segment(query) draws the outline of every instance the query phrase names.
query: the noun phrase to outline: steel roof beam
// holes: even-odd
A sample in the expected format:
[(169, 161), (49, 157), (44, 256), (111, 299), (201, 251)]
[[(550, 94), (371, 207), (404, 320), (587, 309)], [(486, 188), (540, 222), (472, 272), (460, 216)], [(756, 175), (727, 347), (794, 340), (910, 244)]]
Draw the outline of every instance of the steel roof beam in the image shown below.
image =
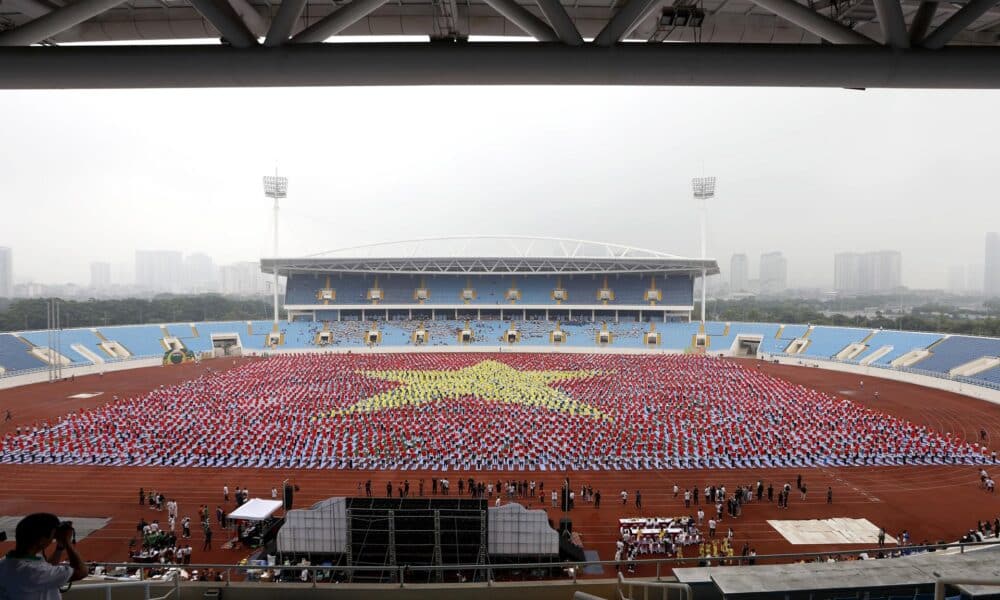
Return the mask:
[(83, 22), (121, 4), (122, 0), (78, 0), (74, 3), (45, 14), (16, 28), (0, 33), (0, 46), (29, 46), (46, 40)]
[(282, 0), (277, 13), (273, 19), (270, 27), (267, 32), (264, 45), (270, 47), (282, 45), (287, 41), (293, 30), (295, 23), (299, 18), (306, 4), (307, 0)]
[(894, 48), (905, 48), (909, 46), (909, 39), (900, 0), (873, 0), (876, 13), (878, 18), (884, 44)]
[(376, 10), (388, 1), (386, 0), (353, 0), (352, 2), (344, 6), (305, 29), (290, 40), (294, 44), (313, 43), (320, 43), (342, 31)]
[(583, 44), (583, 39), (575, 25), (562, 5), (560, 0), (536, 0), (537, 5), (555, 32), (562, 43), (573, 46), (578, 46)]
[(484, 2), (509, 21), (540, 42), (552, 42), (560, 40), (553, 30), (544, 22), (514, 0), (484, 0)]
[(267, 20), (247, 0), (228, 0), (229, 4), (237, 14), (248, 29), (257, 37), (263, 36), (267, 31), (269, 26)]
[(919, 48), (891, 49), (884, 46), (687, 44), (624, 44), (610, 48), (514, 42), (506, 43), (428, 44), (315, 44), (241, 49), (221, 46), (103, 46), (0, 48), (0, 89), (52, 89), (392, 85), (624, 85), (751, 86), (871, 88), (1000, 89), (1000, 47), (949, 47), (934, 51)]
[(938, 49), (942, 48), (957, 35), (967, 28), (980, 17), (995, 6), (998, 0), (972, 0), (952, 15), (923, 40), (920, 46), (930, 49)]
[(189, 0), (194, 8), (219, 32), (222, 39), (235, 48), (247, 48), (258, 45), (256, 37), (247, 27), (228, 0)]
[(755, 4), (815, 35), (833, 44), (864, 45), (875, 43), (871, 39), (793, 0), (750, 0)]
[(911, 45), (916, 45), (924, 38), (935, 16), (938, 6), (938, 2), (925, 0), (920, 3), (917, 10), (914, 14), (910, 26), (909, 33), (909, 37)]
[(595, 45), (607, 47), (619, 43), (635, 30), (647, 17), (661, 5), (663, 0), (630, 0), (619, 9), (608, 23), (599, 33), (594, 40)]
[(34, 19), (42, 16), (54, 10), (54, 7), (41, 0), (7, 0), (1, 3), (19, 13)]

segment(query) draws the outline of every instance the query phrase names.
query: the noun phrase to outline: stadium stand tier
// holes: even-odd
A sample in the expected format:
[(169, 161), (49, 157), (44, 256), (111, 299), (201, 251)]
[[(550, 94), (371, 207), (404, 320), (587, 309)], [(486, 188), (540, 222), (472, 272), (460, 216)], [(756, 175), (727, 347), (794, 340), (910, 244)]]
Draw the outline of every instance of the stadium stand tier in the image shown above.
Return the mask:
[(0, 334), (0, 367), (3, 367), (8, 374), (13, 374), (22, 371), (32, 370), (44, 367), (45, 363), (30, 354), (30, 347), (23, 341), (12, 335), (6, 334)]
[(931, 347), (931, 355), (914, 365), (917, 369), (947, 374), (951, 369), (983, 357), (1000, 357), (1000, 339), (963, 336), (949, 336)]
[[(631, 316), (620, 316), (616, 323), (612, 310), (596, 316), (592, 322), (590, 310), (569, 319), (556, 317), (522, 320), (477, 319), (474, 309), (461, 318), (407, 319), (398, 314), (388, 321), (380, 311), (363, 321), (355, 316), (342, 320), (314, 321), (307, 317), (277, 324), (281, 344), (270, 347), (267, 336), (275, 329), (272, 321), (247, 321), (123, 326), (61, 330), (59, 351), (74, 367), (93, 364), (91, 358), (74, 348), (82, 346), (105, 362), (117, 360), (100, 347), (102, 339), (120, 344), (134, 357), (161, 356), (166, 350), (164, 337), (173, 337), (194, 353), (208, 353), (220, 346), (212, 338), (223, 338), (246, 353), (280, 351), (365, 348), (419, 348), (462, 347), (486, 349), (548, 348), (654, 350), (680, 353), (701, 351), (694, 342), (696, 336), (704, 332), (707, 336), (705, 350), (711, 354), (740, 355), (737, 339), (760, 341), (754, 352), (830, 360), (853, 344), (863, 345), (863, 351), (844, 362), (859, 363), (884, 348), (891, 349), (871, 362), (871, 366), (890, 369), (892, 361), (915, 350), (927, 350), (929, 354), (906, 369), (947, 378), (950, 370), (981, 358), (1000, 357), (1000, 339), (928, 333), (768, 323), (707, 322), (703, 331), (698, 322), (662, 322), (654, 312), (640, 322)], [(46, 330), (0, 334), (0, 364), (6, 377), (45, 367), (45, 361), (30, 354), (32, 346), (45, 347), (49, 341)], [(991, 387), (1000, 386), (1000, 367), (991, 367), (962, 380)], [(808, 341), (798, 354), (789, 350), (796, 339)], [(422, 328), (427, 336), (423, 343), (416, 343), (414, 333)], [(369, 343), (368, 333), (377, 330), (381, 336), (376, 344)], [(467, 325), (474, 335), (463, 343), (460, 335)], [(516, 329), (519, 340), (508, 344), (507, 333)], [(611, 341), (601, 344), (598, 333), (607, 330)], [(553, 342), (552, 333), (558, 329), (563, 334), (561, 342)], [(328, 330), (329, 342), (321, 342), (317, 334)], [(650, 344), (649, 333), (658, 334), (658, 342)]]
[[(486, 275), (452, 276), (436, 275), (332, 274), (328, 277), (316, 274), (291, 274), (287, 286), (287, 304), (298, 306), (333, 306), (386, 304), (427, 306), (468, 305), (482, 308), (502, 306), (580, 304), (607, 306), (651, 305), (646, 291), (658, 290), (662, 296), (655, 305), (689, 306), (693, 304), (693, 279), (687, 275), (660, 277), (645, 275), (614, 275), (605, 277), (594, 275), (540, 275), (510, 276)], [(381, 289), (382, 298), (376, 304), (368, 295), (371, 289)], [(506, 293), (513, 288), (520, 292), (520, 300), (511, 301)], [(334, 290), (335, 299), (323, 300), (321, 290)], [(565, 290), (566, 297), (563, 301), (553, 297), (553, 290)], [(612, 290), (613, 298), (601, 299), (599, 292), (603, 289)], [(414, 293), (419, 289), (427, 290), (430, 296), (422, 300)], [(474, 298), (465, 298), (462, 292), (467, 289), (475, 291)]]

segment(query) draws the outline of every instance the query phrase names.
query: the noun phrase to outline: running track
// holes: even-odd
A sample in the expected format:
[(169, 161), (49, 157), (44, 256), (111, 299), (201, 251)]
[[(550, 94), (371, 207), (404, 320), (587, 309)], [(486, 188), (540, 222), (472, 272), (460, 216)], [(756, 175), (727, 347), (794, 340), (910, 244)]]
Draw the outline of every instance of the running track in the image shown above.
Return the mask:
[[(866, 518), (894, 535), (907, 528), (914, 542), (957, 539), (979, 520), (1000, 516), (1000, 496), (990, 496), (978, 488), (977, 467), (920, 466), (792, 469), (568, 472), (575, 489), (588, 482), (603, 493), (601, 509), (582, 503), (570, 515), (587, 548), (596, 549), (603, 560), (612, 558), (617, 537), (617, 519), (622, 516), (674, 516), (694, 513), (684, 509), (682, 498), (672, 498), (672, 486), (688, 487), (724, 484), (730, 491), (740, 484), (772, 483), (776, 489), (801, 473), (810, 493), (804, 503), (793, 490), (789, 510), (778, 510), (774, 504), (749, 504), (739, 519), (723, 521), (719, 528), (734, 527), (737, 553), (746, 539), (760, 554), (841, 549), (833, 546), (790, 546), (765, 520), (841, 517)], [(111, 517), (111, 523), (79, 544), (86, 560), (124, 561), (139, 518), (166, 520), (166, 515), (138, 505), (137, 488), (155, 489), (179, 501), (180, 516), (193, 516), (202, 503), (213, 509), (222, 502), (222, 485), (249, 487), (252, 496), (265, 497), (287, 477), (301, 487), (294, 503), (301, 508), (329, 496), (358, 494), (358, 483), (370, 477), (375, 493), (384, 490), (386, 481), (410, 480), (412, 495), (416, 495), (419, 478), (425, 478), (425, 492), (430, 494), (430, 478), (441, 473), (177, 468), (143, 467), (24, 466), (0, 465), (0, 515), (18, 515), (40, 510), (71, 516)], [(980, 427), (987, 429), (990, 441), (1000, 441), (1000, 406), (958, 395), (887, 380), (867, 379), (862, 391), (858, 376), (810, 368), (752, 362), (748, 366), (762, 369), (793, 382), (836, 394), (906, 419), (977, 440)], [(111, 401), (114, 395), (127, 396), (194, 377), (206, 369), (226, 369), (237, 363), (227, 359), (193, 365), (135, 370), (0, 391), (0, 415), (10, 408), (15, 420), (0, 425), (0, 434), (43, 418), (52, 419), (77, 407), (94, 406)], [(245, 557), (247, 552), (218, 550), (224, 538), (216, 525), (213, 551), (201, 551), (203, 537), (194, 526), (194, 562), (234, 563)], [(511, 478), (543, 480), (548, 490), (557, 486), (564, 474), (551, 472), (449, 472), (453, 484), (459, 476), (494, 480)], [(104, 392), (91, 400), (67, 400), (72, 393)], [(629, 490), (629, 506), (622, 506), (617, 499), (621, 489)], [(643, 509), (634, 507), (635, 490), (642, 490)], [(834, 504), (826, 505), (826, 486), (833, 487)], [(561, 515), (556, 509), (546, 508), (556, 523)], [(4, 552), (13, 545), (6, 542), (0, 548)]]

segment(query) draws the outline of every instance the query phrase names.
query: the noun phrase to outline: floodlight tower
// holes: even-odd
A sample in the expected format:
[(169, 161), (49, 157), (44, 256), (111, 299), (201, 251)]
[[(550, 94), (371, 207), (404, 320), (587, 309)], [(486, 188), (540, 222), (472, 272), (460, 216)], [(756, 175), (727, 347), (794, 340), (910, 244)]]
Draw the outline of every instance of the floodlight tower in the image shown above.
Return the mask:
[(275, 260), (274, 268), (273, 297), (273, 313), (274, 324), (277, 325), (279, 312), (278, 307), (278, 269), (277, 265), (278, 251), (278, 235), (279, 199), (287, 197), (288, 182), (288, 178), (277, 176), (277, 169), (274, 176), (265, 176), (263, 180), (265, 196), (274, 200), (274, 229), (273, 233), (274, 239), (273, 256)]
[(704, 262), (707, 258), (706, 247), (706, 226), (707, 200), (715, 196), (716, 182), (716, 177), (701, 177), (692, 179), (692, 189), (694, 198), (700, 201), (701, 231), (701, 244), (702, 274), (701, 322), (704, 327), (706, 318), (706, 308), (707, 270)]

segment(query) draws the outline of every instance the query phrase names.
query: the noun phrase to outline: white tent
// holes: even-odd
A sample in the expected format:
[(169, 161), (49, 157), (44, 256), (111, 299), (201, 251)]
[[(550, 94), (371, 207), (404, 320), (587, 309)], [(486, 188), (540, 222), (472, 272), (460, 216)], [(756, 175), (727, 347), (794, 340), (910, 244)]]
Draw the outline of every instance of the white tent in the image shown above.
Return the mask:
[(228, 515), (229, 519), (253, 521), (260, 521), (268, 519), (278, 510), (283, 506), (282, 501), (276, 500), (269, 500), (258, 498), (253, 498), (239, 507)]

